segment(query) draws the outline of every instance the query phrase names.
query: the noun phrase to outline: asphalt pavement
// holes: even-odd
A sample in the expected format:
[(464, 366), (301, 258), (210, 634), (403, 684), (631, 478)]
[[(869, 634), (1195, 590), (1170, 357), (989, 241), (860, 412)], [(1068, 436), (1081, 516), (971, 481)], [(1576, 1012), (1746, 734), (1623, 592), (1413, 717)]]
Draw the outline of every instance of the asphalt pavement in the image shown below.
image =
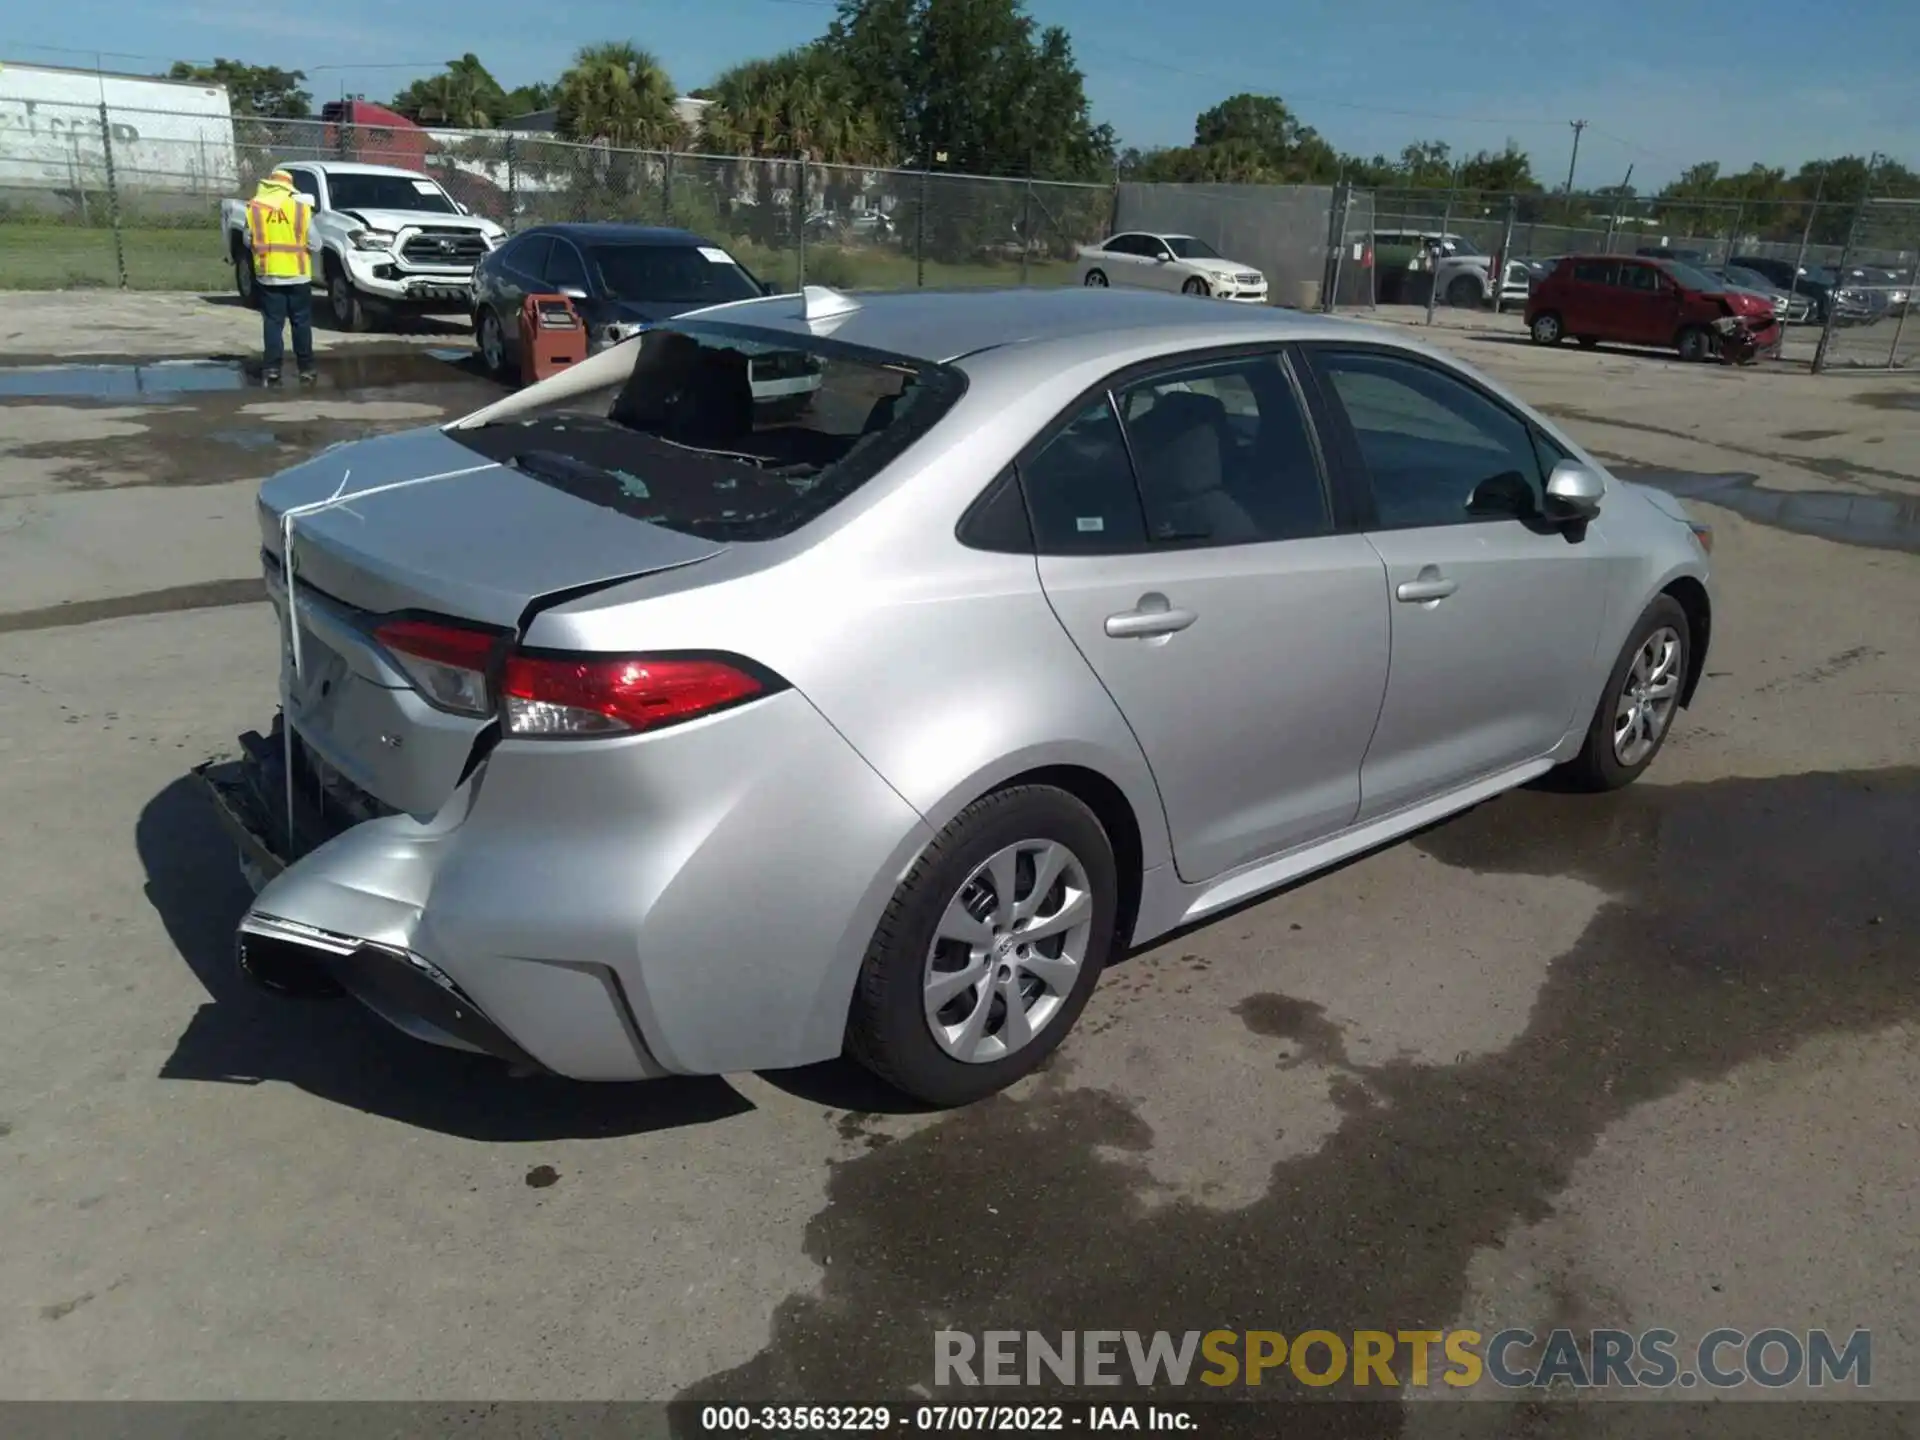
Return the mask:
[[(275, 636), (256, 584), (252, 487), (284, 455), (469, 408), (490, 394), (457, 336), (329, 337), (316, 392), (259, 390), (230, 310), (186, 298), (84, 296), (114, 341), (93, 381), (49, 378), (31, 322), (1, 334), (0, 553), (0, 1235), (0, 1399), (857, 1399), (931, 1394), (935, 1331), (1621, 1327), (1873, 1330), (1874, 1394), (1920, 1401), (1916, 1092), (1920, 1060), (1920, 428), (1912, 379), (1699, 368), (1628, 352), (1537, 351), (1495, 324), (1436, 326), (1434, 336), (1545, 407), (1612, 464), (1676, 488), (1716, 528), (1720, 607), (1704, 688), (1645, 782), (1610, 798), (1526, 789), (1131, 957), (1112, 968), (1057, 1059), (1008, 1095), (954, 1114), (919, 1114), (848, 1066), (610, 1088), (511, 1077), (496, 1063), (416, 1045), (346, 1003), (282, 1003), (243, 988), (230, 969), (230, 933), (247, 893), (187, 770), (272, 716)], [(1408, 1394), (1352, 1433), (1588, 1434), (1587, 1407), (1464, 1407)]]

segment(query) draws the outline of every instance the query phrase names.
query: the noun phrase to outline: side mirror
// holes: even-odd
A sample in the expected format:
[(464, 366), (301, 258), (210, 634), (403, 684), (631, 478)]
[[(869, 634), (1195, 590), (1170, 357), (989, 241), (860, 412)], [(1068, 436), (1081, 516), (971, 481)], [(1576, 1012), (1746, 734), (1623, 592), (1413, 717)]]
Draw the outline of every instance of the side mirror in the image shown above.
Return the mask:
[(1597, 516), (1605, 489), (1604, 480), (1596, 471), (1576, 461), (1564, 460), (1555, 466), (1547, 482), (1546, 493), (1549, 518), (1585, 521)]
[(1173, 257), (1170, 252), (1162, 251), (1157, 254), (1155, 258), (1158, 263), (1170, 263)]
[(454, 201), (455, 208), (458, 213), (464, 216), (471, 216), (472, 212), (463, 202)]

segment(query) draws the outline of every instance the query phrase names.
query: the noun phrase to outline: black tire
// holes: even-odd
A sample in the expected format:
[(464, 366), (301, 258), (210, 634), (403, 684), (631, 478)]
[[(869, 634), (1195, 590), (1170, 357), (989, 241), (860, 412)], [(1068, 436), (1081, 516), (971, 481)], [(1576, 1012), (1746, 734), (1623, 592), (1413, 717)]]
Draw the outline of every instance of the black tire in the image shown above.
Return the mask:
[(1090, 288), (1109, 288), (1109, 281), (1104, 272), (1096, 268), (1088, 271), (1083, 281), (1084, 286)]
[(1580, 336), (1576, 337), (1578, 345), (1582, 348), (1587, 349), (1591, 349), (1596, 348), (1599, 342), (1598, 338), (1593, 336)]
[[(476, 348), (483, 369), (490, 378), (503, 381), (508, 378), (505, 332), (494, 309), (489, 305), (481, 310), (474, 321)], [(489, 344), (490, 331), (495, 343), (490, 350)]]
[(1557, 346), (1565, 337), (1560, 315), (1551, 311), (1540, 311), (1529, 321), (1529, 336), (1533, 344), (1545, 346)]
[[(993, 793), (971, 804), (936, 836), (899, 886), (870, 943), (855, 990), (847, 1028), (846, 1052), (889, 1084), (924, 1102), (943, 1107), (967, 1104), (1000, 1091), (1039, 1067), (1077, 1021), (1114, 943), (1118, 878), (1112, 846), (1097, 817), (1076, 797), (1051, 786), (1023, 785)], [(928, 959), (940, 919), (975, 869), (1002, 849), (1029, 841), (1057, 841), (1073, 853), (1084, 870), (1092, 906), (1091, 929), (1080, 970), (1058, 1010), (1023, 1047), (998, 1059), (973, 1064), (950, 1055), (934, 1038), (923, 1004)]]
[(1182, 285), (1182, 292), (1188, 295), (1199, 296), (1208, 296), (1211, 292), (1206, 282), (1198, 277), (1191, 277)]
[(1445, 291), (1446, 303), (1456, 308), (1480, 308), (1485, 301), (1480, 284), (1470, 275), (1461, 275), (1450, 281)]
[(1595, 792), (1615, 790), (1632, 783), (1660, 753), (1679, 715), (1680, 703), (1677, 694), (1651, 749), (1629, 764), (1622, 761), (1615, 747), (1614, 724), (1636, 657), (1650, 638), (1663, 628), (1671, 628), (1679, 638), (1679, 653), (1676, 663), (1680, 694), (1684, 692), (1692, 658), (1690, 629), (1685, 610), (1672, 596), (1661, 594), (1646, 608), (1622, 649), (1595, 710), (1580, 754), (1561, 768), (1561, 773), (1573, 788)]
[(1715, 351), (1712, 333), (1703, 326), (1687, 326), (1680, 331), (1675, 342), (1679, 356), (1684, 362), (1701, 363), (1712, 359)]
[(367, 306), (347, 275), (336, 263), (328, 266), (327, 276), (328, 310), (334, 325), (339, 330), (351, 333), (364, 333), (373, 328)]
[(259, 309), (259, 300), (254, 263), (250, 250), (236, 243), (232, 250), (236, 293), (241, 304), (247, 308)]

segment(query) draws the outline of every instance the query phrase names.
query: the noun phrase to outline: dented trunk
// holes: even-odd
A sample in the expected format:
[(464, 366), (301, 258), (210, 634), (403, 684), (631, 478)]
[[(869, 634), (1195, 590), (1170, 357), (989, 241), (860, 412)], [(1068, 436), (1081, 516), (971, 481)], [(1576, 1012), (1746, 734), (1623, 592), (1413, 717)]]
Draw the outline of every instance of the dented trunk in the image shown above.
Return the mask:
[[(495, 631), (505, 643), (546, 602), (717, 555), (726, 545), (671, 531), (600, 506), (461, 445), (435, 429), (389, 435), (325, 453), (264, 483), (258, 507), (267, 587), (281, 623), (281, 710), (298, 738), (327, 769), (377, 803), (422, 819), (436, 812), (476, 761), (496, 724), (491, 714), (457, 713), (428, 699), (378, 635), (382, 625), (398, 617), (434, 617)], [(297, 594), (298, 635), (288, 627), (288, 609)], [(285, 564), (290, 524), (293, 566)]]

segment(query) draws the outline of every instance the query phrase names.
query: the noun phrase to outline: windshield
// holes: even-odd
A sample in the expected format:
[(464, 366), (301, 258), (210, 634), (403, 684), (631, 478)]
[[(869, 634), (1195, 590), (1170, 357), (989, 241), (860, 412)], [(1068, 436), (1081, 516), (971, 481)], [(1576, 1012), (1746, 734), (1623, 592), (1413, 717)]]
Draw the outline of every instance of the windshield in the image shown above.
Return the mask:
[(1481, 250), (1465, 237), (1449, 235), (1441, 238), (1440, 242), (1449, 253), (1457, 255), (1474, 256), (1484, 254)]
[(1192, 237), (1184, 236), (1165, 236), (1164, 239), (1174, 256), (1181, 259), (1219, 259), (1224, 257), (1204, 242)]
[(898, 457), (933, 426), (966, 389), (965, 377), (957, 370), (818, 339), (728, 325), (688, 323), (646, 330), (637, 341), (633, 370), (618, 389), (565, 400), (547, 409), (450, 435), (468, 448), (576, 497), (667, 529), (711, 539), (748, 541), (778, 538), (823, 514)]
[(422, 178), (382, 174), (329, 173), (327, 177), (331, 209), (356, 210), (360, 209), (414, 211), (452, 214), (457, 212), (453, 203), (435, 182)]
[(1728, 282), (1687, 264), (1673, 260), (1662, 260), (1658, 263), (1663, 270), (1687, 289), (1706, 292), (1717, 292), (1723, 290)]
[(617, 299), (642, 302), (667, 302), (706, 305), (759, 297), (763, 291), (724, 251), (703, 245), (589, 244), (586, 256), (599, 278), (601, 290)]
[(1772, 289), (1772, 282), (1758, 273), (1741, 267), (1722, 267), (1711, 272), (1722, 276), (1728, 283), (1745, 288), (1764, 291)]

